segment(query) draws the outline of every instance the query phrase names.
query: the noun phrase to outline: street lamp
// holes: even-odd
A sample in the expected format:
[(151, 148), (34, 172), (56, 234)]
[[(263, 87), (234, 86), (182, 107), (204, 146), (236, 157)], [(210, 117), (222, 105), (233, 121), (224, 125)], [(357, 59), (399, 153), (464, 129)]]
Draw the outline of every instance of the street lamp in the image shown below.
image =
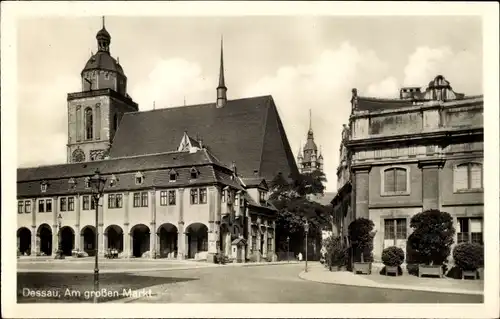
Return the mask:
[(304, 225), (306, 243), (305, 252), (305, 272), (309, 271), (308, 270), (307, 268), (308, 256), (308, 237), (309, 225), (307, 219)]
[(287, 260), (289, 263), (289, 254), (290, 250), (289, 247), (290, 249), (289, 243), (290, 239), (288, 235), (287, 237)]
[(57, 218), (58, 226), (58, 249), (56, 255), (56, 259), (64, 259), (64, 255), (62, 249), (62, 234), (61, 230), (62, 220), (62, 216), (60, 213)]
[(106, 180), (106, 179), (101, 176), (99, 170), (96, 170), (94, 175), (90, 179), (90, 184), (92, 191), (92, 197), (95, 204), (95, 257), (94, 280), (94, 303), (98, 303), (97, 293), (99, 286), (99, 278), (98, 257), (99, 253), (98, 252), (98, 215), (99, 199), (102, 197)]

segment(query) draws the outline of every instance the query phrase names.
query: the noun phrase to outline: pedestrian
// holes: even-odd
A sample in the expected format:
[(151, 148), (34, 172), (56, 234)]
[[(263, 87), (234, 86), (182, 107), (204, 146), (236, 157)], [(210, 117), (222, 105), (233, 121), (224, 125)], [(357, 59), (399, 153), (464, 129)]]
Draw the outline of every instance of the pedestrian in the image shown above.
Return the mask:
[(301, 262), (303, 257), (301, 252), (299, 252), (298, 256), (299, 262)]

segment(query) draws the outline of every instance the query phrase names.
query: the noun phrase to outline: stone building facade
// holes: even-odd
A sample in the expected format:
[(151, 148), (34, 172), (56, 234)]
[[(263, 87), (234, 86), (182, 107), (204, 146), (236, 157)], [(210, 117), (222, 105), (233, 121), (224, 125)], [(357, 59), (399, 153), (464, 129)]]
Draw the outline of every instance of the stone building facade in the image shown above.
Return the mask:
[[(272, 96), (265, 96), (233, 100), (227, 99), (222, 54), (218, 87), (212, 103), (160, 109), (143, 112), (127, 93), (127, 79), (121, 65), (110, 54), (111, 37), (103, 26), (97, 35), (98, 52), (89, 59), (81, 73), (82, 91), (68, 94), (68, 126), (67, 163), (17, 169), (18, 222), (17, 243), (20, 254), (53, 255), (60, 247), (67, 256), (75, 249), (86, 251), (90, 255), (110, 249), (117, 249), (123, 257), (191, 258), (212, 260), (218, 252), (234, 258), (234, 246), (239, 245), (243, 253), (242, 260), (274, 259), (276, 210), (268, 201), (268, 183), (279, 173), (292, 177), (299, 173)], [(97, 204), (92, 199), (89, 179), (98, 169), (106, 180), (103, 196)]]
[(454, 92), (449, 82), (442, 76), (437, 76), (428, 85), (424, 92), (414, 87), (401, 89), (399, 99), (383, 99), (358, 96), (356, 88), (352, 92), (352, 110), (348, 125), (344, 126), (340, 150), (341, 158), (337, 172), (338, 182), (338, 192), (333, 201), (338, 233), (347, 236), (347, 227), (352, 220), (362, 217), (371, 219), (375, 222), (374, 259), (380, 261), (383, 248), (395, 245), (406, 251), (406, 241), (410, 233), (410, 220), (413, 215), (426, 209), (438, 209), (452, 214), (457, 233), (455, 243), (467, 241), (483, 243), (483, 211), (484, 207), (483, 184), (483, 95), (467, 96)]

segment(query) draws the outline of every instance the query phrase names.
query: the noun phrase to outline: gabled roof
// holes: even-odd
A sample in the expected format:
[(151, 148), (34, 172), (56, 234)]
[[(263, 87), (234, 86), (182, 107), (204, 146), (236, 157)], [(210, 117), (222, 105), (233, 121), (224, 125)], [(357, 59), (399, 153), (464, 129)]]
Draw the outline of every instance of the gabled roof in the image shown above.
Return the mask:
[(128, 113), (123, 116), (110, 151), (110, 158), (132, 156), (172, 151), (176, 150), (185, 131), (192, 135), (203, 137), (203, 144), (228, 168), (234, 160), (238, 168), (238, 174), (242, 176), (252, 176), (255, 170), (267, 180), (271, 180), (281, 171), (286, 177), (299, 173), (276, 107), (271, 96), (262, 96), (228, 101), (224, 107), (218, 109), (214, 103), (160, 109), (143, 112)]
[(249, 188), (256, 187), (262, 188), (268, 190), (269, 188), (264, 178), (260, 177), (242, 177), (241, 180), (245, 187)]

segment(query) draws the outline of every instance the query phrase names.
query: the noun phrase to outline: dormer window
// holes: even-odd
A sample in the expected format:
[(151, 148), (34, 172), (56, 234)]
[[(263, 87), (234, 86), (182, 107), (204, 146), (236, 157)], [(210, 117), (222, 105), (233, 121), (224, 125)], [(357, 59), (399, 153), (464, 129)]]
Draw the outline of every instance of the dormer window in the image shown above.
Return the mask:
[(192, 167), (190, 171), (191, 180), (192, 179), (196, 179), (198, 176), (199, 175), (199, 171), (194, 167)]
[(226, 202), (226, 193), (227, 193), (225, 189), (223, 189), (221, 193), (221, 202), (224, 203)]
[(111, 187), (115, 186), (118, 180), (114, 174), (113, 174), (110, 179), (110, 185)]
[(259, 199), (261, 203), (266, 201), (265, 196), (266, 195), (264, 191), (259, 191)]
[(142, 185), (144, 181), (144, 177), (142, 173), (141, 172), (137, 172), (135, 175), (135, 184), (138, 185)]
[(177, 175), (176, 171), (172, 169), (169, 173), (169, 181), (171, 182), (175, 182), (177, 177)]
[(85, 188), (90, 188), (90, 179), (91, 178), (87, 177), (85, 179)]
[(48, 183), (46, 181), (42, 181), (41, 186), (40, 184), (41, 188), (41, 192), (44, 193), (48, 190), (47, 189)]
[(242, 207), (244, 206), (244, 197), (242, 192), (238, 192), (238, 202), (236, 203), (239, 203), (239, 206)]
[(70, 189), (74, 189), (76, 185), (76, 182), (74, 178), (70, 178), (68, 182), (69, 187)]

